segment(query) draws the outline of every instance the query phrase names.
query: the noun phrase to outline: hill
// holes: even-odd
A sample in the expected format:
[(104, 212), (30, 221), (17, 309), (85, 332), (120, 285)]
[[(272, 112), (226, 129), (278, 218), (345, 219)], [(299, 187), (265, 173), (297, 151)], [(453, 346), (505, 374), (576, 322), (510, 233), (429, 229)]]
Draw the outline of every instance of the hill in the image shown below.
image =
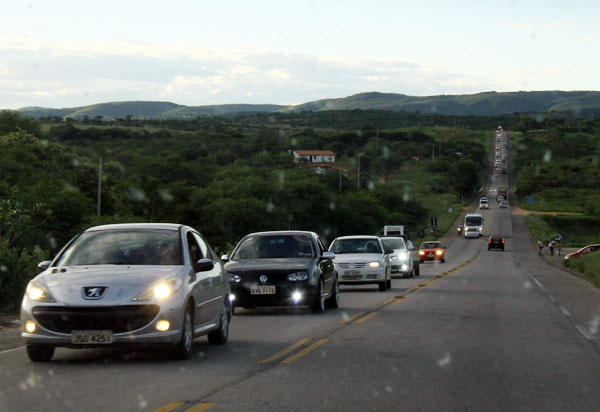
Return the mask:
[(343, 110), (385, 110), (443, 114), (448, 115), (471, 115), (494, 116), (518, 112), (529, 113), (557, 112), (577, 115), (600, 116), (600, 91), (555, 91), (509, 92), (498, 93), (493, 91), (467, 95), (411, 96), (401, 94), (372, 92), (356, 94), (349, 97), (318, 100), (292, 106), (268, 104), (237, 104), (190, 106), (180, 105), (168, 102), (133, 101), (104, 103), (81, 107), (57, 109), (34, 107), (27, 107), (18, 110), (23, 114), (34, 118), (56, 116), (80, 119), (87, 115), (90, 119), (102, 115), (104, 120), (127, 117), (161, 119), (192, 119), (198, 117), (262, 113)]

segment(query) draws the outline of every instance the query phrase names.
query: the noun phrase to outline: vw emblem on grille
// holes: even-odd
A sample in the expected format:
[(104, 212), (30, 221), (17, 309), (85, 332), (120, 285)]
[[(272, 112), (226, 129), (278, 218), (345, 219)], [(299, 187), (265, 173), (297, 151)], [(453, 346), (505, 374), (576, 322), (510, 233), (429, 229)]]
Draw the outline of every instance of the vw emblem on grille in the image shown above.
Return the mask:
[(98, 286), (94, 286), (90, 287), (83, 287), (82, 289), (82, 293), (84, 298), (90, 300), (101, 299), (106, 291), (108, 287)]
[(259, 278), (260, 282), (265, 283), (267, 282), (268, 278), (266, 275), (261, 275)]

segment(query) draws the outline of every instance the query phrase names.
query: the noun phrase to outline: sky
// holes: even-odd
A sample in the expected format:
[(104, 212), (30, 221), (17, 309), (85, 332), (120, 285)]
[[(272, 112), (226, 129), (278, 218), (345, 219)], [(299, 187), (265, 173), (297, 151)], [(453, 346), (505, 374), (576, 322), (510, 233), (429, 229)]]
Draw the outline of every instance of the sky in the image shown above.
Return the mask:
[(373, 91), (420, 96), (447, 94), (469, 94), (487, 91), (580, 90), (600, 90), (600, 2), (585, 0), (464, 0), (296, 1), (276, 0), (146, 1), (130, 0), (76, 1), (0, 0), (0, 108), (11, 109), (33, 106), (64, 108), (107, 102), (136, 100), (165, 101), (192, 106), (216, 104), (294, 104)]

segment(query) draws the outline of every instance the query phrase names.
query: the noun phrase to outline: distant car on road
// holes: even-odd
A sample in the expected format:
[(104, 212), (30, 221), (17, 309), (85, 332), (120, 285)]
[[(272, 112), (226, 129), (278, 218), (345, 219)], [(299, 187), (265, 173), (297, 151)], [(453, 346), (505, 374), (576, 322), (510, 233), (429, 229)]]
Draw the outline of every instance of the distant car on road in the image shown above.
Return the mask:
[(599, 252), (600, 250), (600, 244), (591, 244), (593, 245), (588, 245), (582, 248), (577, 251), (570, 254), (566, 255), (564, 259), (567, 260), (580, 257), (586, 255), (590, 253)]
[(191, 356), (194, 336), (207, 335), (210, 344), (222, 344), (227, 341), (231, 314), (229, 280), (221, 262), (201, 235), (191, 227), (175, 224), (117, 224), (92, 227), (72, 239), (52, 261), (41, 262), (38, 267), (44, 271), (28, 283), (21, 310), (22, 334), (29, 358), (35, 362), (50, 361), (56, 347), (80, 348), (161, 345), (170, 347), (173, 357), (185, 359)]
[(233, 310), (237, 307), (250, 308), (272, 306), (309, 306), (314, 313), (322, 313), (326, 307), (336, 309), (339, 305), (339, 291), (337, 273), (333, 264), (334, 254), (326, 251), (317, 234), (313, 232), (299, 231), (274, 231), (247, 234), (238, 244), (230, 257), (226, 255), (221, 258), (228, 263), (224, 266), (230, 275)]
[(385, 248), (393, 250), (393, 253), (389, 254), (391, 261), (391, 275), (400, 274), (405, 278), (413, 277), (416, 275), (412, 256), (408, 247), (402, 237), (382, 237), (383, 244)]
[(489, 209), (489, 205), (487, 201), (483, 202), (480, 202), (479, 207), (481, 209)]
[(505, 240), (502, 236), (497, 234), (492, 234), (488, 240), (488, 250), (495, 249), (501, 249), (503, 252), (505, 249)]
[(422, 243), (419, 249), (419, 259), (421, 264), (425, 261), (434, 261), (438, 260), (442, 263), (445, 263), (445, 251), (446, 247), (442, 246), (441, 242), (437, 241), (430, 241)]
[(499, 208), (508, 208), (508, 203), (505, 201), (501, 201), (499, 204)]
[(340, 284), (352, 284), (356, 285), (365, 284), (377, 284), (381, 292), (391, 287), (391, 260), (389, 255), (393, 253), (393, 249), (385, 247), (380, 237), (363, 235), (365, 236), (346, 236), (336, 238), (331, 244), (329, 250), (335, 254), (335, 263), (339, 273), (339, 280)]

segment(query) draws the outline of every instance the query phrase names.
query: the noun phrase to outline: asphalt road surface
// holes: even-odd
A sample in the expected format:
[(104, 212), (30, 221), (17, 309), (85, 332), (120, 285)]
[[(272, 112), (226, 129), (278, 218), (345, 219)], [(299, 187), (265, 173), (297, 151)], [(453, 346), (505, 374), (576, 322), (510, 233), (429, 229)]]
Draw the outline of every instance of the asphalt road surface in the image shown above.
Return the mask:
[[(600, 291), (584, 281), (541, 260), (524, 226), (522, 216), (513, 216), (510, 209), (498, 209), (493, 188), (506, 183), (506, 176), (490, 179), (490, 209), (481, 211), (485, 219), (484, 237), (476, 240), (457, 237), (447, 249), (446, 263), (426, 263), (421, 266), (421, 276), (413, 279), (394, 279), (391, 291), (379, 292), (376, 286), (342, 286), (341, 307), (316, 316), (304, 309), (275, 309), (237, 310), (231, 325), (229, 342), (223, 346), (210, 346), (204, 337), (196, 340), (193, 357), (187, 361), (172, 361), (164, 353), (153, 351), (80, 350), (58, 349), (51, 363), (30, 363), (23, 347), (0, 353), (0, 411), (362, 411), (494, 411), (599, 411), (600, 403)], [(498, 232), (507, 238), (505, 251), (487, 251), (487, 235)]]

